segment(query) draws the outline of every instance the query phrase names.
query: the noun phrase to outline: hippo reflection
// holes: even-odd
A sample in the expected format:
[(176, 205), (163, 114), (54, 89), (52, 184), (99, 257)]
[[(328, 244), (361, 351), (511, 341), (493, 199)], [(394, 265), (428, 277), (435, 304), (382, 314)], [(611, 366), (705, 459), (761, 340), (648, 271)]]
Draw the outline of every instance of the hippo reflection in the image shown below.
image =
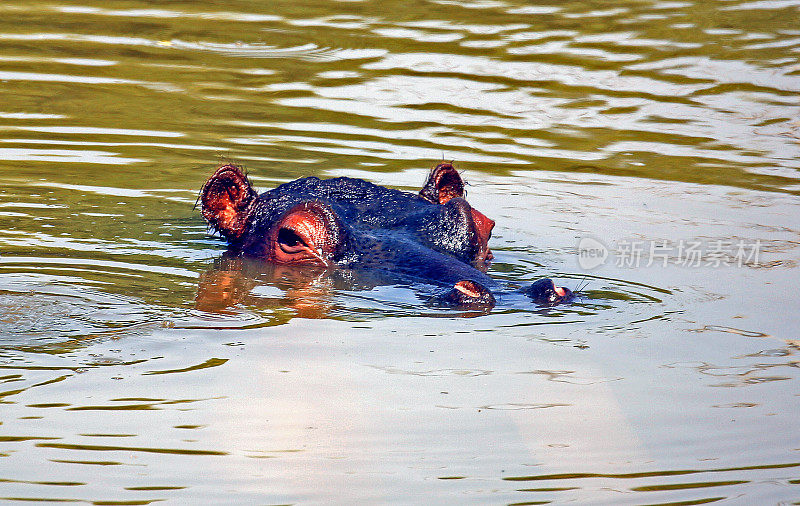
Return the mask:
[[(239, 167), (226, 164), (215, 171), (199, 193), (203, 217), (228, 241), (232, 252), (279, 266), (306, 266), (315, 270), (345, 271), (370, 280), (371, 284), (407, 282), (441, 287), (430, 299), (434, 304), (468, 308), (489, 308), (495, 305), (495, 294), (503, 292), (501, 285), (485, 273), (493, 256), (488, 245), (494, 222), (468, 204), (464, 197), (464, 181), (450, 163), (441, 163), (432, 169), (419, 194), (390, 189), (358, 179), (343, 177), (328, 179), (308, 177), (289, 182), (259, 195)], [(574, 296), (569, 289), (556, 286), (551, 279), (541, 279), (520, 291), (538, 304), (554, 304), (570, 300)]]

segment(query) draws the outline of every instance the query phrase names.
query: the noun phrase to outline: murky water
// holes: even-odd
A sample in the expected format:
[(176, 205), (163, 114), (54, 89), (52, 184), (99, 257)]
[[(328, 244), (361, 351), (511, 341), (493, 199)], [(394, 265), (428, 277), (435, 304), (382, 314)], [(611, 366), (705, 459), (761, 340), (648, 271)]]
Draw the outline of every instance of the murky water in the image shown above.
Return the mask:
[[(0, 5), (0, 497), (8, 501), (69, 501), (102, 504), (197, 503), (603, 503), (628, 504), (729, 502), (764, 504), (800, 502), (800, 408), (798, 263), (800, 259), (800, 1), (528, 2), (509, 0), (397, 2), (79, 2), (27, 0)], [(344, 287), (315, 272), (287, 272), (221, 258), (225, 249), (193, 208), (198, 190), (217, 165), (229, 160), (243, 164), (261, 189), (305, 175), (349, 175), (412, 191), (420, 186), (429, 167), (443, 158), (455, 160), (469, 182), (469, 202), (495, 220), (492, 275), (515, 284), (550, 275), (569, 287), (588, 283), (578, 302), (546, 310), (512, 300), (479, 317), (428, 307), (413, 286)]]

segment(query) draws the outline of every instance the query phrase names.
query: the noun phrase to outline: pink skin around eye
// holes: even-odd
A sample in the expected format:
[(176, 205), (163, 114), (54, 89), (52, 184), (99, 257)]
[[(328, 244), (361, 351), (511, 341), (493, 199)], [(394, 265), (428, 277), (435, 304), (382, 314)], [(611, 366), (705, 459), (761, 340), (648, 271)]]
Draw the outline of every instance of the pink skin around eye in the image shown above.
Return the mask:
[[(304, 211), (296, 211), (287, 216), (276, 228), (274, 238), (275, 246), (273, 250), (274, 260), (279, 263), (296, 264), (311, 264), (328, 266), (329, 262), (323, 254), (321, 246), (326, 243), (328, 233), (322, 220), (313, 213)], [(280, 241), (280, 229), (291, 231), (297, 241), (291, 244)]]

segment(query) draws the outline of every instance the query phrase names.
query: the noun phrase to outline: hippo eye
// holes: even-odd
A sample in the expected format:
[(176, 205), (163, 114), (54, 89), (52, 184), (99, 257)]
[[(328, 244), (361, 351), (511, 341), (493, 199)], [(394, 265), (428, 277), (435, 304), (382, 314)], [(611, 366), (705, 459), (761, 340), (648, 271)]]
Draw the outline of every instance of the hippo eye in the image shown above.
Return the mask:
[(324, 204), (313, 201), (300, 203), (292, 208), (276, 223), (269, 236), (265, 238), (270, 247), (270, 256), (276, 263), (299, 264), (310, 264), (324, 266), (330, 265), (330, 258), (339, 243), (339, 225), (336, 217), (332, 210)]
[(283, 251), (290, 254), (294, 254), (310, 250), (310, 243), (297, 232), (289, 228), (282, 227), (279, 230), (277, 238), (277, 243)]
[(286, 228), (280, 228), (278, 236), (278, 242), (284, 245), (292, 247), (292, 246), (296, 246), (299, 244), (304, 244), (304, 242), (296, 232), (290, 229)]

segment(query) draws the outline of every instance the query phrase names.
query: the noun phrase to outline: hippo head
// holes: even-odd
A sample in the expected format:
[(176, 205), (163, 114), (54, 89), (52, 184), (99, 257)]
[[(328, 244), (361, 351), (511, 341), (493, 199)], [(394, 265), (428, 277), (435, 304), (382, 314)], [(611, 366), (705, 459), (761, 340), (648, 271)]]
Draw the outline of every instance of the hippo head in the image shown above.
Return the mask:
[[(302, 178), (258, 194), (239, 166), (227, 165), (220, 167), (204, 185), (199, 196), (203, 215), (212, 228), (227, 240), (233, 251), (277, 265), (351, 269), (351, 273), (367, 273), (373, 278), (392, 283), (397, 281), (447, 286), (448, 290), (436, 299), (437, 304), (490, 307), (496, 303), (491, 291), (499, 285), (485, 273), (493, 256), (488, 244), (495, 223), (465, 201), (464, 181), (450, 163), (440, 163), (432, 169), (420, 192), (416, 194), (383, 187), (358, 179), (343, 177), (323, 180), (315, 177)], [(523, 292), (537, 302), (549, 304), (565, 301), (572, 297), (568, 289), (557, 287), (550, 280), (541, 280)]]
[(419, 195), (389, 189), (360, 180), (345, 177), (325, 180), (309, 177), (290, 182), (258, 195), (239, 167), (230, 164), (220, 167), (204, 186), (200, 195), (203, 217), (235, 248), (249, 255), (261, 257), (272, 263), (327, 266), (373, 266), (381, 262), (399, 262), (404, 256), (411, 257), (433, 253), (445, 255), (485, 272), (492, 257), (488, 244), (494, 222), (470, 206), (464, 199), (464, 183), (452, 164), (442, 163), (433, 169)]

